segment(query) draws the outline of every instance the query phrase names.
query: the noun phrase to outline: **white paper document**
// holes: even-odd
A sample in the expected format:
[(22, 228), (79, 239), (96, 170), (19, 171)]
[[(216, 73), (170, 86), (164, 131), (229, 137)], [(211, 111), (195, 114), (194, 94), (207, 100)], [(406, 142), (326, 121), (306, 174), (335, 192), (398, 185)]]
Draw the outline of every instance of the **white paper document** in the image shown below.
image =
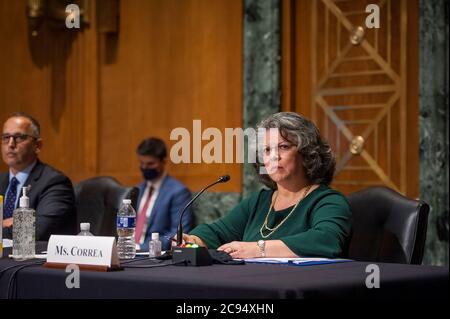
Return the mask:
[(334, 263), (352, 261), (348, 259), (339, 259), (317, 258), (250, 258), (248, 259), (242, 259), (247, 263), (259, 263), (282, 264), (304, 265), (308, 264), (319, 264)]
[(8, 248), (12, 247), (13, 241), (10, 239), (8, 239), (4, 238), (3, 241), (3, 248)]
[[(46, 259), (47, 257), (47, 255), (45, 254), (35, 254), (34, 257), (36, 259)], [(7, 256), (10, 258), (13, 258), (13, 255), (11, 254)]]

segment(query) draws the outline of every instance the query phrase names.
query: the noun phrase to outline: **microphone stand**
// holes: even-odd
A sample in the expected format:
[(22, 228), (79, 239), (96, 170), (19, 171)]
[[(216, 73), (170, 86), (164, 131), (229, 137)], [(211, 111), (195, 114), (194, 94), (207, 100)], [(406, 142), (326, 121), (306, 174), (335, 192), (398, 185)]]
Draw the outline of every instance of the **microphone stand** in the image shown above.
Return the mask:
[(229, 175), (223, 175), (225, 176), (221, 176), (218, 180), (202, 189), (202, 190), (193, 197), (185, 206), (182, 211), (180, 215), (179, 222), (177, 230), (177, 240), (176, 245), (179, 246), (182, 244), (182, 238), (183, 230), (182, 219), (185, 212), (200, 195), (205, 191), (211, 187), (219, 183), (223, 183), (227, 182), (230, 178)]
[(175, 247), (172, 247), (171, 256), (173, 259), (174, 264), (178, 265), (183, 264), (187, 266), (203, 266), (212, 264), (212, 259), (206, 247), (190, 248), (182, 247), (182, 239), (183, 231), (182, 220), (184, 213), (201, 194), (208, 189), (213, 186), (219, 183), (225, 183), (230, 179), (229, 175), (223, 175), (218, 180), (204, 188), (186, 204), (182, 211), (180, 215), (179, 222), (177, 230), (177, 243)]

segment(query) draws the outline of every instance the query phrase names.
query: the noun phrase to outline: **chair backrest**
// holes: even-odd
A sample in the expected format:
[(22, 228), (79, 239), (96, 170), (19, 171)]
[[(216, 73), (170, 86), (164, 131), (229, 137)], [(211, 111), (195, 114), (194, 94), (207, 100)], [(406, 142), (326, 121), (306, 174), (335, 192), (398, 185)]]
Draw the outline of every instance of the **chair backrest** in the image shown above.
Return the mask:
[(353, 228), (349, 251), (349, 258), (362, 261), (386, 262), (416, 264), (421, 264), (422, 260), (426, 236), (429, 205), (424, 202), (410, 199), (386, 187), (372, 187), (347, 195), (352, 210), (353, 220)]
[(116, 236), (116, 216), (123, 199), (131, 199), (132, 205), (136, 210), (137, 199), (139, 192), (138, 188), (134, 187), (124, 187), (114, 178), (105, 176), (101, 176), (82, 181), (74, 186), (77, 212), (77, 219), (78, 227), (81, 222), (89, 222), (91, 225), (91, 231), (94, 235), (103, 236)]

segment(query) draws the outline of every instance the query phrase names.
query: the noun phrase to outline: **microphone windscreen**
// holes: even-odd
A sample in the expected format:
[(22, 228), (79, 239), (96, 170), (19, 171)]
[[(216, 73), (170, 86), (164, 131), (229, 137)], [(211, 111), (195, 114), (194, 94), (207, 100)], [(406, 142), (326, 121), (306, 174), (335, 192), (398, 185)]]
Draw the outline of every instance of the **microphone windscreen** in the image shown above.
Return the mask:
[(229, 181), (230, 180), (230, 176), (228, 175), (224, 175), (220, 177), (219, 180), (221, 183), (224, 183)]

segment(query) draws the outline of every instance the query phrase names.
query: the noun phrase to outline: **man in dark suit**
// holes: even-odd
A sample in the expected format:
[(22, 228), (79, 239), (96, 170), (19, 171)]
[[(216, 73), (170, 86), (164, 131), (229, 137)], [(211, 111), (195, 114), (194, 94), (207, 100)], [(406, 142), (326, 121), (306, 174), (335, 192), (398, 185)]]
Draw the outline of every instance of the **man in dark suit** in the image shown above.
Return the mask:
[[(137, 207), (136, 242), (143, 249), (147, 249), (153, 232), (158, 232), (162, 244), (163, 251), (171, 248), (170, 240), (176, 233), (179, 220), (179, 214), (183, 208), (191, 198), (191, 194), (185, 185), (168, 175), (165, 168), (167, 153), (165, 144), (160, 138), (149, 138), (142, 141), (137, 149), (137, 153), (140, 164), (140, 168), (145, 181), (138, 186), (139, 190), (139, 195)], [(183, 231), (189, 231), (192, 223), (192, 211), (188, 208), (183, 217)]]
[(38, 156), (42, 148), (42, 140), (40, 136), (40, 125), (33, 117), (24, 113), (14, 113), (4, 122), (1, 140), (2, 159), (10, 169), (7, 173), (0, 173), (0, 194), (4, 195), (3, 226), (3, 237), (12, 238), (13, 218), (13, 210), (18, 207), (19, 199), (22, 194), (22, 187), (29, 187), (27, 195), (30, 201), (30, 207), (36, 210), (36, 240), (48, 240), (51, 234), (76, 234), (76, 216), (74, 207), (74, 193), (72, 184), (69, 178), (50, 166), (39, 161)]

